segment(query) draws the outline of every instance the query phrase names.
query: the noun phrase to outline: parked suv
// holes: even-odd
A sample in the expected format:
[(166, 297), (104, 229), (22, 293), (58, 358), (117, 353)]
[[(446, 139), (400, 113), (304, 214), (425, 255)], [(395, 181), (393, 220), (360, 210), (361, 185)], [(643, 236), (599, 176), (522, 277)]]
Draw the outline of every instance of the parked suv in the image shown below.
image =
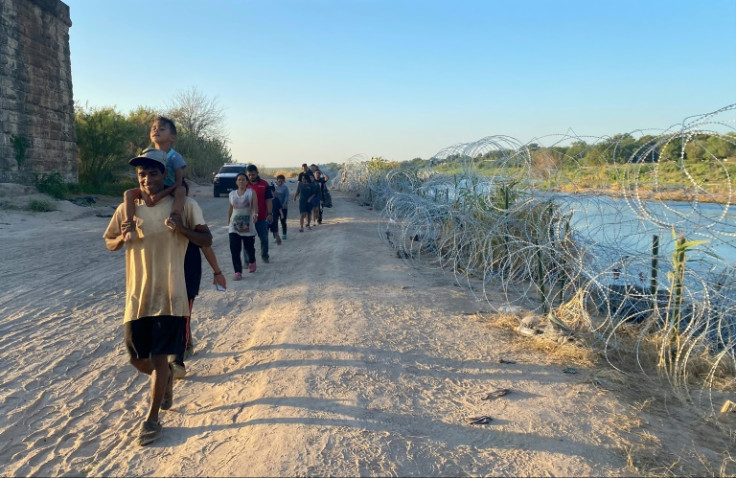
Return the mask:
[(213, 196), (218, 197), (222, 194), (227, 194), (231, 191), (237, 189), (236, 182), (236, 176), (240, 173), (245, 173), (247, 165), (248, 164), (232, 163), (222, 165), (219, 171), (214, 177), (213, 182)]

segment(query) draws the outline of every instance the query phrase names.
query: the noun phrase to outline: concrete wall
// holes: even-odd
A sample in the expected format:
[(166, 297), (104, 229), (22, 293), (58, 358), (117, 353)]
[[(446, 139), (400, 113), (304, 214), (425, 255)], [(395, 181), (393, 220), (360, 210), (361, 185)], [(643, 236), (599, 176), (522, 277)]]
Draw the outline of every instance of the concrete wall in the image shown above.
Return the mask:
[[(59, 0), (0, 0), (0, 181), (17, 180), (32, 173), (47, 173), (58, 171), (66, 181), (78, 181), (69, 37), (69, 30), (72, 24), (68, 5)], [(17, 146), (22, 142), (27, 144), (25, 158), (20, 167), (16, 158)]]

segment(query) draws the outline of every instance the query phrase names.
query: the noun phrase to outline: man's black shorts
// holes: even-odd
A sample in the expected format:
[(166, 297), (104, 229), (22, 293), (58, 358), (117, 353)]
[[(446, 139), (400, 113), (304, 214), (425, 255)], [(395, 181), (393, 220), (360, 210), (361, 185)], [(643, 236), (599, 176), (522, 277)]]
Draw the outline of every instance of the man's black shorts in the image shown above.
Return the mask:
[(176, 355), (184, 352), (185, 344), (186, 317), (156, 316), (154, 317), (144, 317), (134, 320), (125, 323), (125, 344), (131, 358), (149, 358), (155, 355)]

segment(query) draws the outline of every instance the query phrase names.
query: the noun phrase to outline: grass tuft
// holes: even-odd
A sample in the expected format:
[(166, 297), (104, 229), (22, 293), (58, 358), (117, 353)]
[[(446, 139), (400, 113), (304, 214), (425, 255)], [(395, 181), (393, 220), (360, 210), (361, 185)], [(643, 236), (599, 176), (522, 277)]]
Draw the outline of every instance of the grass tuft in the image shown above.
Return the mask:
[(31, 211), (38, 212), (50, 212), (56, 210), (53, 206), (49, 201), (41, 200), (31, 200), (28, 204), (27, 209)]

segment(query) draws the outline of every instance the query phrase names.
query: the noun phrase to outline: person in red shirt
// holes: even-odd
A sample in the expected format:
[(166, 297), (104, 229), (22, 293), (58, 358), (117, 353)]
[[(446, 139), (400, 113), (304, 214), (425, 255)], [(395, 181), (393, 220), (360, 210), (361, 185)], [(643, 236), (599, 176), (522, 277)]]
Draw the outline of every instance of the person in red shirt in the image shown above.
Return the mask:
[(272, 201), (273, 195), (268, 183), (259, 177), (258, 168), (252, 164), (247, 166), (246, 171), (248, 179), (247, 189), (253, 189), (257, 196), (258, 210), (258, 216), (256, 222), (256, 231), (260, 241), (261, 256), (264, 263), (269, 263), (269, 229), (270, 223), (274, 220), (272, 212)]

